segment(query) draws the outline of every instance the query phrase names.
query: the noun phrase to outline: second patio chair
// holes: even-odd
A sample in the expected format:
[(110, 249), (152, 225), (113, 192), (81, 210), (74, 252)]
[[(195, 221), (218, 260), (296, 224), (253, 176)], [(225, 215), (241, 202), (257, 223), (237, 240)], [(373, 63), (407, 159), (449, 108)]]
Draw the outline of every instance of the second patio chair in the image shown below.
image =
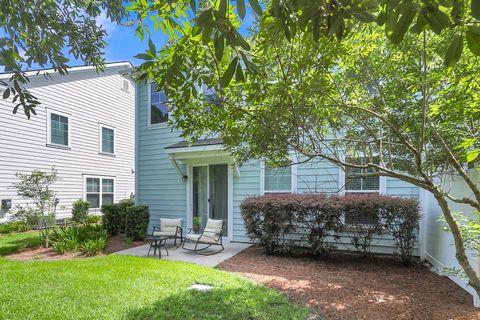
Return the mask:
[[(199, 254), (210, 255), (218, 253), (224, 250), (222, 235), (223, 231), (223, 220), (208, 219), (206, 225), (204, 229), (201, 233), (190, 233), (191, 229), (185, 236), (185, 240), (189, 240), (188, 241), (195, 244), (193, 249), (185, 247), (185, 241), (183, 243), (183, 249), (195, 252)], [(202, 251), (211, 247), (212, 246), (219, 246), (222, 248), (214, 252), (207, 253)], [(200, 244), (202, 247), (198, 248)]]

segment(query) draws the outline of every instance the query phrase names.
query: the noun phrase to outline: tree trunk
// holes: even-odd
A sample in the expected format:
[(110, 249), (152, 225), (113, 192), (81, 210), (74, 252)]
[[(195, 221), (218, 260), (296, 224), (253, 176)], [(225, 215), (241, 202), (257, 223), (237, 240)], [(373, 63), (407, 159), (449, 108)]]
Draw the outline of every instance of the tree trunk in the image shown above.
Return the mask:
[(466, 251), (461, 233), (457, 224), (448, 205), (448, 202), (438, 189), (434, 189), (432, 192), (440, 207), (447, 223), (453, 236), (456, 252), (455, 257), (465, 273), (468, 279), (468, 283), (476, 292), (480, 297), (480, 279), (475, 271), (471, 265), (466, 254)]

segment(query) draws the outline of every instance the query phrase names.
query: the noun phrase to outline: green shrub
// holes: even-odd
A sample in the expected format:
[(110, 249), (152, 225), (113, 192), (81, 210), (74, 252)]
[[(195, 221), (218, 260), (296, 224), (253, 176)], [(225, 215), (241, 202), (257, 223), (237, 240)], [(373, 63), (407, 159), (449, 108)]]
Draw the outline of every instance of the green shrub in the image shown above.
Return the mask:
[(91, 239), (84, 242), (79, 246), (79, 250), (83, 255), (88, 256), (94, 256), (96, 255), (105, 249), (107, 243), (107, 239), (105, 238), (99, 238), (97, 239)]
[[(107, 235), (106, 232), (101, 225), (82, 225), (78, 226), (56, 227), (50, 235), (50, 241), (55, 251), (62, 254), (66, 252), (80, 252), (87, 255), (92, 255), (93, 251), (97, 253), (105, 248), (107, 239)], [(99, 251), (95, 251), (94, 247), (101, 248)], [(103, 242), (103, 247), (99, 245)]]
[(109, 236), (113, 236), (121, 233), (125, 233), (125, 222), (126, 212), (128, 208), (135, 205), (134, 199), (125, 199), (115, 204), (103, 205), (101, 209), (103, 214), (103, 224)]
[(101, 217), (97, 215), (89, 215), (88, 217), (87, 215), (86, 222), (88, 224), (97, 224), (101, 222)]
[(87, 200), (79, 199), (73, 203), (72, 210), (72, 220), (76, 223), (86, 223), (87, 218), (89, 212), (90, 204)]
[(322, 254), (329, 253), (337, 248), (331, 239), (338, 240), (345, 236), (349, 238), (354, 248), (363, 256), (370, 253), (374, 236), (382, 234), (388, 234), (392, 236), (397, 248), (397, 253), (404, 265), (408, 265), (412, 257), (417, 231), (419, 217), (418, 210), (418, 204), (416, 200), (373, 194), (360, 194), (341, 196), (329, 196), (318, 194), (268, 194), (268, 195), (246, 198), (241, 205), (241, 210), (247, 233), (252, 240), (260, 247), (269, 253), (293, 251), (302, 242), (290, 240), (297, 234), (304, 234), (300, 240), (306, 240), (307, 244), (306, 248), (313, 254)]
[(8, 234), (14, 232), (24, 232), (30, 230), (30, 228), (28, 224), (24, 221), (11, 221), (4, 223), (0, 224), (0, 234)]
[(135, 240), (144, 240), (147, 234), (147, 229), (149, 221), (149, 211), (147, 206), (131, 206), (127, 208), (125, 222), (126, 227), (125, 232), (126, 237)]

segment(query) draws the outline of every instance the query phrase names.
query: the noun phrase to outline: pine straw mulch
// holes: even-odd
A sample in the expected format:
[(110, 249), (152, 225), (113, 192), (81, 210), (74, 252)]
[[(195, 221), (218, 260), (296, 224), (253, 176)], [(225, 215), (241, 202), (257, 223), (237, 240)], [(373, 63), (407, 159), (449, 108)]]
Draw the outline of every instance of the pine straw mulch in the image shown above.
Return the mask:
[(320, 319), (382, 319), (410, 319), (480, 319), (480, 309), (473, 308), (471, 296), (446, 277), (433, 273), (428, 265), (417, 262), (409, 268), (403, 267), (389, 257), (362, 259), (345, 254), (326, 259), (302, 257), (268, 256), (252, 247), (225, 261), (219, 267), (225, 270), (237, 273), (264, 285), (275, 288), (286, 294), (293, 301), (308, 305)]
[[(84, 258), (85, 256), (70, 252), (60, 254), (54, 251), (52, 247), (46, 248), (42, 246), (38, 246), (34, 247), (29, 247), (21, 249), (14, 253), (7, 255), (6, 258), (13, 260), (25, 261), (28, 260), (39, 260), (46, 261), (63, 260), (67, 260), (79, 258)], [(126, 241), (123, 235), (119, 235), (108, 238), (107, 246), (103, 252), (97, 255), (98, 256), (106, 255), (126, 249), (146, 244), (146, 241), (136, 241), (130, 242)]]

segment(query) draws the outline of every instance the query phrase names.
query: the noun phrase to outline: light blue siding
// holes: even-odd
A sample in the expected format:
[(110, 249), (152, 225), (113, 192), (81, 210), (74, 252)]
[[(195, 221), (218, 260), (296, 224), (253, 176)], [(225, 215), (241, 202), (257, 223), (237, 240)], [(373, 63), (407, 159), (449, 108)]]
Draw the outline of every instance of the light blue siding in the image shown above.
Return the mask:
[(165, 151), (165, 147), (182, 140), (179, 136), (178, 132), (172, 131), (168, 126), (160, 126), (148, 127), (148, 88), (146, 84), (138, 83), (138, 91), (136, 113), (137, 131), (136, 178), (137, 189), (136, 192), (136, 200), (138, 204), (144, 205), (148, 205), (150, 210), (150, 225), (158, 225), (160, 217), (182, 218), (185, 226), (186, 222), (186, 184), (182, 180)]
[[(186, 225), (187, 217), (187, 183), (182, 181), (181, 177), (169, 159), (164, 148), (182, 140), (177, 132), (166, 126), (148, 127), (148, 87), (144, 84), (138, 84), (137, 110), (137, 148), (136, 167), (137, 187), (136, 194), (138, 203), (150, 206), (151, 219), (150, 225), (158, 223), (160, 217), (181, 217)], [(298, 164), (296, 170), (296, 190), (300, 193), (321, 193), (336, 194), (343, 186), (343, 181), (340, 181), (340, 169), (327, 161), (321, 160), (314, 160), (304, 163)], [(246, 197), (260, 194), (261, 161), (257, 160), (251, 160), (239, 167), (239, 175), (233, 175), (233, 232), (231, 236), (234, 241), (248, 242), (249, 238), (246, 234), (240, 209), (240, 204)], [(386, 178), (386, 191), (388, 195), (419, 198), (418, 188), (409, 184), (395, 179)], [(379, 252), (390, 253), (393, 244), (390, 237), (380, 237), (375, 240)], [(344, 238), (344, 244), (345, 248), (349, 247), (348, 239)], [(183, 173), (187, 170), (182, 167)]]

